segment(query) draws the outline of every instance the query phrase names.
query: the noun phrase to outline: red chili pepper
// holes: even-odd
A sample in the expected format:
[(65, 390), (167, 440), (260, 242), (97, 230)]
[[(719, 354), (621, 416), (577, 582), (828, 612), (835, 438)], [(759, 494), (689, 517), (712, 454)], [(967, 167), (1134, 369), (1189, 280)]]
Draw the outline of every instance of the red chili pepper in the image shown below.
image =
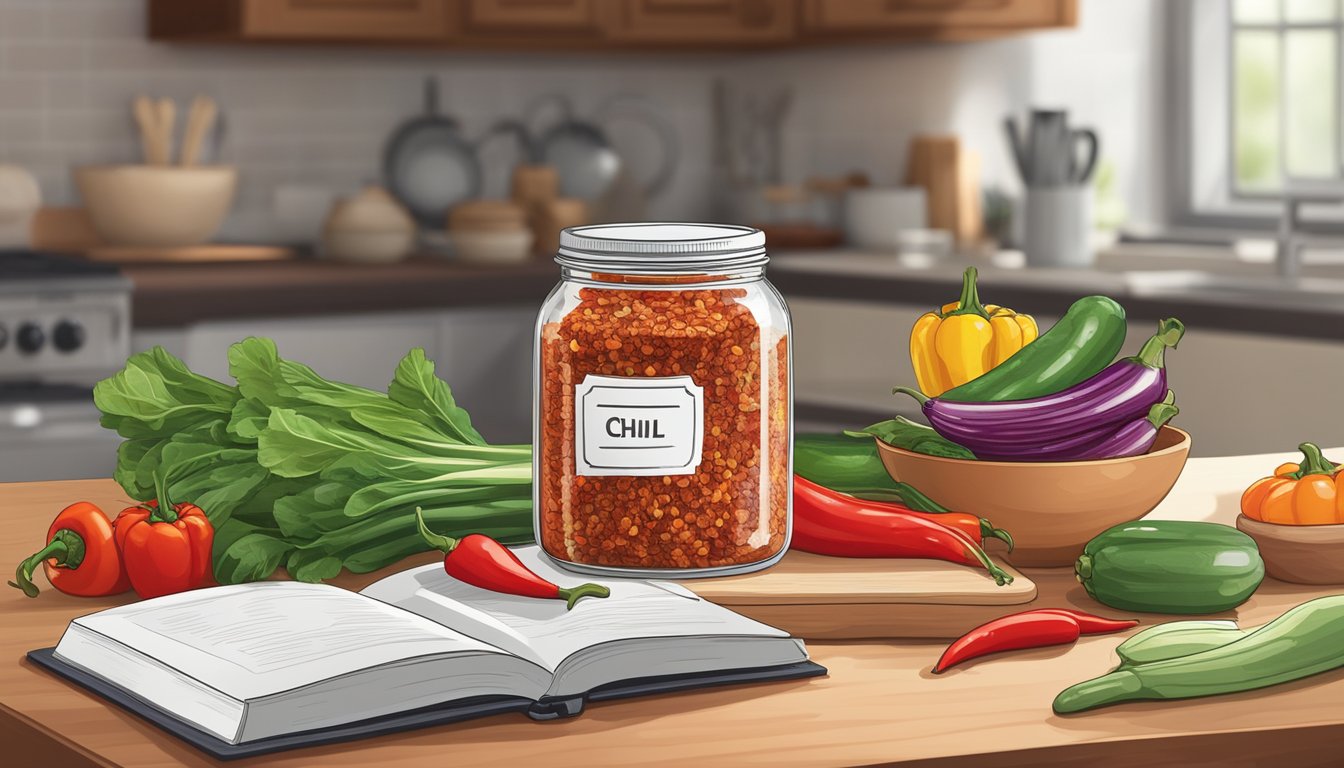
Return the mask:
[(1074, 643), (1081, 634), (1103, 634), (1131, 628), (1140, 622), (1136, 620), (1115, 620), (1069, 609), (1035, 609), (1001, 617), (975, 628), (949, 645), (933, 668), (935, 674), (968, 660), (1001, 651), (1026, 649)]
[(1011, 582), (1013, 577), (992, 562), (974, 539), (959, 530), (943, 526), (924, 518), (876, 507), (872, 503), (835, 493), (804, 479), (794, 476), (794, 522), (790, 548), (817, 554), (844, 557), (936, 559), (985, 568), (1000, 586)]
[(213, 527), (201, 508), (189, 503), (170, 504), (150, 500), (140, 505), (122, 510), (114, 524), (115, 538), (122, 555), (131, 584), (140, 597), (149, 598), (181, 592), (208, 585), (212, 582), (212, 565)]
[(38, 597), (39, 591), (31, 579), (38, 565), (43, 565), (46, 576), (52, 586), (67, 594), (86, 597), (111, 595), (127, 591), (131, 586), (123, 567), (121, 555), (114, 539), (113, 526), (100, 508), (88, 502), (78, 502), (67, 507), (58, 514), (49, 527), (45, 547), (19, 564), (16, 570), (16, 581), (8, 584), (20, 589), (29, 597)]
[(1141, 621), (1134, 619), (1112, 619), (1070, 609), (1037, 609), (1037, 611), (1063, 614), (1074, 618), (1080, 626), (1080, 634), (1085, 635), (1106, 634), (1130, 629), (1139, 625)]
[(978, 543), (988, 538), (996, 538), (1004, 541), (1010, 552), (1014, 548), (1013, 537), (1006, 531), (996, 527), (988, 520), (968, 513), (949, 511), (922, 511), (898, 502), (872, 500), (863, 500), (822, 486), (799, 475), (795, 475), (795, 483), (811, 486), (819, 493), (832, 495), (841, 500), (847, 500), (856, 505), (879, 511), (883, 510), (918, 517), (961, 532)]
[(491, 538), (481, 534), (472, 534), (456, 539), (431, 532), (426, 526), (421, 509), (417, 507), (416, 514), (420, 534), (431, 545), (445, 553), (444, 568), (446, 573), (464, 582), (486, 590), (529, 597), (565, 600), (569, 611), (583, 597), (607, 598), (611, 592), (607, 587), (592, 583), (586, 583), (572, 588), (562, 588), (530, 571), (508, 548)]

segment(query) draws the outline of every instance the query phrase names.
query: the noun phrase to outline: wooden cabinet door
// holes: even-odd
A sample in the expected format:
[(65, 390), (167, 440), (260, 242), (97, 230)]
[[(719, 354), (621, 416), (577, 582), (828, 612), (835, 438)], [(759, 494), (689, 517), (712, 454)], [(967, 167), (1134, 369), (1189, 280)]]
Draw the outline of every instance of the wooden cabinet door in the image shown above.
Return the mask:
[(684, 45), (707, 44), (721, 45), (738, 43), (747, 44), (783, 43), (792, 39), (796, 31), (795, 3), (790, 0), (612, 0), (607, 36), (616, 41)]
[(332, 39), (406, 41), (433, 41), (445, 38), (448, 33), (448, 19), (447, 0), (245, 0), (242, 17), (243, 37), (317, 40)]
[(1076, 14), (1076, 0), (842, 0), (805, 0), (804, 21), (806, 28), (822, 32), (872, 33), (876, 34), (908, 28), (950, 28), (979, 29), (1027, 28), (1073, 25)]
[(465, 32), (501, 33), (545, 33), (551, 31), (580, 32), (587, 31), (596, 32), (601, 29), (595, 0), (466, 0), (463, 26)]

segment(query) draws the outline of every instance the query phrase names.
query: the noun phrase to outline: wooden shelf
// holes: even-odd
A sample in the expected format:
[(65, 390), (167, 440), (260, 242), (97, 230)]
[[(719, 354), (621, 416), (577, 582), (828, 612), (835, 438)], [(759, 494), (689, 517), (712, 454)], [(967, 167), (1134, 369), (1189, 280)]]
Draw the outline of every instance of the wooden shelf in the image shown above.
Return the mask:
[(147, 0), (150, 39), (179, 42), (351, 44), (532, 51), (547, 50), (733, 50), (879, 42), (972, 40), (1076, 25), (1077, 0), (724, 0), (192, 0)]

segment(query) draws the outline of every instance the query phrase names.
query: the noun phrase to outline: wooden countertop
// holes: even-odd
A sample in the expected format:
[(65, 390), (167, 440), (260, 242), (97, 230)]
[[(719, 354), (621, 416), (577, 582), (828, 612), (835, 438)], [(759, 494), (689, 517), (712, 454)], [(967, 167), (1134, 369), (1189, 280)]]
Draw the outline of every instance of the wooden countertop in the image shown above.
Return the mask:
[[(809, 643), (813, 657), (831, 671), (827, 678), (720, 689), (593, 705), (578, 718), (543, 724), (512, 715), (242, 761), (238, 765), (299, 766), (441, 766), (510, 765), (585, 766), (611, 764), (702, 766), (731, 764), (794, 765), (1044, 766), (1085, 763), (1090, 766), (1275, 764), (1300, 766), (1338, 764), (1338, 747), (1344, 740), (1344, 670), (1261, 691), (1199, 700), (1134, 703), (1065, 718), (1051, 713), (1050, 702), (1062, 688), (1110, 669), (1119, 636), (1084, 638), (1074, 646), (1013, 653), (966, 666), (935, 678), (928, 669), (943, 648), (941, 642)], [(54, 644), (70, 619), (129, 599), (79, 599), (59, 594), (40, 581), (44, 594), (31, 601), (12, 588), (0, 591), (0, 729), (7, 758), (17, 765), (203, 766), (215, 763), (139, 719), (24, 662), (25, 651)], [(87, 498), (114, 512), (128, 500), (111, 480), (0, 485), (0, 560), (15, 564), (39, 545), (52, 516), (69, 502)], [(1191, 460), (1181, 480), (1152, 517), (1231, 521), (1242, 486), (1291, 455)], [(1305, 600), (1333, 592), (1268, 581), (1235, 615), (1243, 623), (1260, 624)], [(1040, 593), (1036, 606), (1096, 608), (1066, 570), (1033, 570)], [(338, 579), (340, 585), (357, 589), (387, 572)], [(390, 569), (433, 561), (429, 553)]]

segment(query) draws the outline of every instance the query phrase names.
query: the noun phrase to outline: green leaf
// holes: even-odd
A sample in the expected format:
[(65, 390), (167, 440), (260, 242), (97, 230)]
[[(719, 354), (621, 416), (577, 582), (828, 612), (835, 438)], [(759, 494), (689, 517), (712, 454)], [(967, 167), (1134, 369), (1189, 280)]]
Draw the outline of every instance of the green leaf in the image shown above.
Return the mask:
[(290, 554), (286, 563), (286, 569), (291, 577), (299, 581), (313, 583), (332, 578), (340, 574), (342, 563), (339, 558), (308, 550), (300, 549)]
[[(244, 534), (221, 547), (218, 531), (215, 543), (215, 578), (222, 584), (235, 584), (266, 579), (272, 575), (292, 546), (281, 538), (254, 528), (253, 530), (240, 529)], [(240, 523), (231, 523), (223, 528), (226, 532), (232, 526), (244, 526)]]
[(400, 361), (388, 389), (389, 398), (409, 408), (432, 415), (438, 420), (445, 433), (465, 442), (476, 445), (485, 445), (487, 441), (472, 427), (468, 413), (457, 405), (449, 387), (444, 381), (435, 376), (435, 364), (427, 359), (423, 348), (414, 348)]
[(975, 459), (973, 453), (964, 447), (943, 437), (931, 428), (914, 422), (901, 416), (880, 422), (856, 431), (846, 429), (845, 434), (853, 437), (874, 436), (886, 443), (903, 449), (935, 456), (964, 459)]
[(177, 359), (159, 347), (131, 357), (120, 372), (97, 383), (94, 388), (94, 402), (101, 412), (103, 425), (128, 438), (166, 437), (204, 422), (227, 416), (238, 396), (236, 389), (192, 373)]

